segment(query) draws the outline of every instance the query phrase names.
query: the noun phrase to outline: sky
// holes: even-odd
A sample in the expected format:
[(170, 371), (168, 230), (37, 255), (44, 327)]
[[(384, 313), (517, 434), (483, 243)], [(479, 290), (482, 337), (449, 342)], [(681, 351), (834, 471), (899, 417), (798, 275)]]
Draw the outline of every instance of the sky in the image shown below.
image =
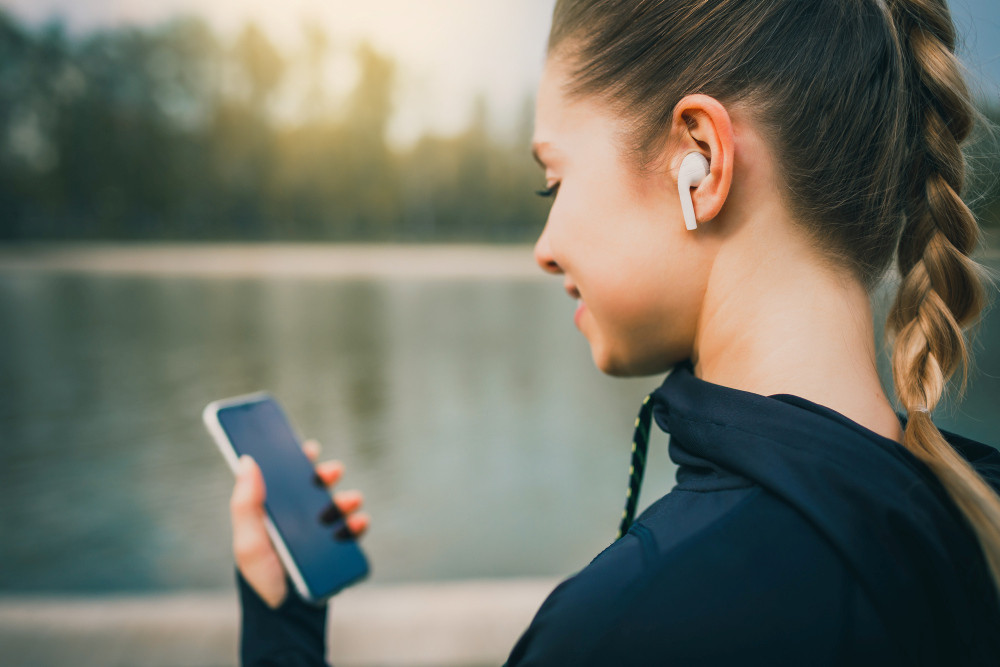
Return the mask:
[[(58, 18), (75, 34), (106, 26), (159, 23), (181, 14), (199, 15), (230, 39), (250, 20), (255, 20), (286, 53), (301, 49), (302, 26), (306, 22), (325, 27), (334, 47), (350, 46), (365, 40), (396, 59), (401, 69), (396, 101), (397, 114), (390, 127), (390, 139), (405, 144), (427, 130), (448, 134), (461, 130), (468, 121), (476, 94), (486, 96), (496, 128), (513, 127), (522, 111), (526, 95), (532, 94), (540, 77), (553, 0), (0, 0), (0, 5), (31, 26)], [(952, 0), (950, 6), (964, 46), (959, 51), (981, 95), (1000, 103), (1000, 0)]]

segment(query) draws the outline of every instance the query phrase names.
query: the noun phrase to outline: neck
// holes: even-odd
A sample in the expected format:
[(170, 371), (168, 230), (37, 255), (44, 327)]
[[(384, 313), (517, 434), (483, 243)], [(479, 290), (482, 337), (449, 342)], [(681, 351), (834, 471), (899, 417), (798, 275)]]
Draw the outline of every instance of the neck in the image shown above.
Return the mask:
[(765, 226), (766, 233), (747, 233), (731, 238), (720, 246), (700, 314), (692, 357), (695, 375), (706, 381), (763, 395), (790, 393), (827, 407), (881, 435), (901, 443), (902, 430), (878, 377), (871, 304), (867, 293), (859, 281), (821, 260), (791, 226), (771, 223)]

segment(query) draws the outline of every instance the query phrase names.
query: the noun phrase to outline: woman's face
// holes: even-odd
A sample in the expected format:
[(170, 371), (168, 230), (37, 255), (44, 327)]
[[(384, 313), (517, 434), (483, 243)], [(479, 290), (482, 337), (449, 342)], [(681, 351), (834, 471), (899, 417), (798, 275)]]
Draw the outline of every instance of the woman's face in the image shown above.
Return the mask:
[(536, 261), (547, 271), (563, 275), (567, 294), (579, 300), (574, 322), (589, 342), (595, 364), (604, 372), (614, 375), (642, 375), (663, 372), (691, 355), (701, 303), (710, 274), (713, 244), (704, 230), (686, 231), (676, 188), (676, 171), (683, 154), (673, 155), (668, 145), (653, 167), (641, 170), (637, 158), (627, 153), (626, 123), (596, 99), (569, 99), (563, 94), (568, 69), (561, 59), (548, 58), (537, 99), (534, 152), (545, 170), (546, 186), (556, 190), (547, 222), (535, 248)]

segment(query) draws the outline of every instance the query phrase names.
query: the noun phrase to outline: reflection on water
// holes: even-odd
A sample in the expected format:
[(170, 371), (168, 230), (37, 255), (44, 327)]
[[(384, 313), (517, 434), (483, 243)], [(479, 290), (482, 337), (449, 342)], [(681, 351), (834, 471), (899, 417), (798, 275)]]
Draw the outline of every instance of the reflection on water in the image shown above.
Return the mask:
[[(0, 285), (0, 590), (107, 591), (228, 586), (232, 577), (227, 506), (232, 478), (200, 422), (200, 410), (213, 399), (267, 388), (279, 397), (302, 433), (324, 441), (325, 455), (343, 459), (349, 468), (344, 486), (364, 489), (374, 526), (365, 542), (377, 581), (520, 575), (562, 575), (581, 567), (613, 538), (624, 497), (632, 421), (641, 399), (660, 379), (613, 380), (594, 370), (585, 342), (571, 324), (573, 306), (555, 281), (404, 281), (218, 280), (6, 273)], [(1000, 354), (995, 343), (1000, 322), (994, 314), (980, 335), (979, 368), (960, 412), (943, 411), (939, 421), (945, 427), (997, 444)], [(643, 505), (664, 493), (673, 482), (662, 436), (656, 440)]]

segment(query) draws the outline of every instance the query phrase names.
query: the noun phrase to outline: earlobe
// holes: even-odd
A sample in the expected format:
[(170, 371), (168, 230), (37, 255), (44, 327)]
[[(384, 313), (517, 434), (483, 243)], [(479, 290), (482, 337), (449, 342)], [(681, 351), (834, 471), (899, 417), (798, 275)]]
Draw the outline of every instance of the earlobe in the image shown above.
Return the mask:
[[(674, 108), (672, 133), (676, 136), (674, 146), (684, 156), (678, 171), (678, 190), (687, 229), (695, 229), (697, 222), (706, 222), (718, 216), (728, 196), (733, 177), (735, 141), (731, 119), (727, 110), (718, 100), (707, 95), (697, 94), (684, 97)], [(689, 156), (697, 154), (702, 162), (691, 164), (692, 173), (700, 172), (700, 165), (706, 165), (704, 175), (685, 189), (681, 187), (681, 177), (684, 173), (684, 162), (697, 159)]]

